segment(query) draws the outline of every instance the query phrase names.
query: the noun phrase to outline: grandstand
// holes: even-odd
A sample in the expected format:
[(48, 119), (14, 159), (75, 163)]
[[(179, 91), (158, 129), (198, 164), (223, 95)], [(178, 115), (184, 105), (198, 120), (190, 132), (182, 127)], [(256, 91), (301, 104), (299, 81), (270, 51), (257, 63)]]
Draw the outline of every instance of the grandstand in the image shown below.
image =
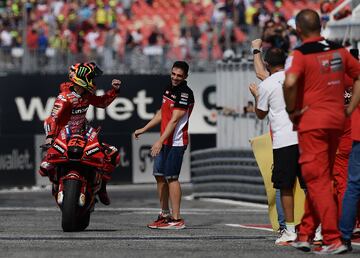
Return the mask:
[(247, 53), (250, 39), (260, 36), (267, 20), (272, 20), (284, 24), (299, 10), (305, 7), (319, 9), (320, 1), (291, 1), (219, 0), (215, 1), (207, 0), (79, 0), (33, 0), (29, 1), (12, 0), (0, 2), (0, 28), (1, 56), (0, 67), (2, 72), (45, 73), (62, 73), (70, 63), (88, 60), (96, 60), (109, 73), (162, 73), (167, 71), (167, 64), (176, 59), (184, 59), (192, 64), (193, 71), (215, 70), (214, 60), (221, 58), (225, 50), (231, 49), (237, 57)]

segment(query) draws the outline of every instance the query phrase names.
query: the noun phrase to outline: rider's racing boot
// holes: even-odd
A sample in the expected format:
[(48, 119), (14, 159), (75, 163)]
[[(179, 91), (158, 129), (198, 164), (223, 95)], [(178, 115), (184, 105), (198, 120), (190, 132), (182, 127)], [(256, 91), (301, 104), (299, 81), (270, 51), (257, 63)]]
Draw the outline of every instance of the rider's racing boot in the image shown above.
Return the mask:
[(106, 190), (106, 186), (107, 182), (103, 181), (102, 182), (102, 183), (100, 191), (98, 192), (98, 196), (100, 200), (100, 202), (104, 204), (105, 205), (110, 205), (110, 199), (108, 195)]

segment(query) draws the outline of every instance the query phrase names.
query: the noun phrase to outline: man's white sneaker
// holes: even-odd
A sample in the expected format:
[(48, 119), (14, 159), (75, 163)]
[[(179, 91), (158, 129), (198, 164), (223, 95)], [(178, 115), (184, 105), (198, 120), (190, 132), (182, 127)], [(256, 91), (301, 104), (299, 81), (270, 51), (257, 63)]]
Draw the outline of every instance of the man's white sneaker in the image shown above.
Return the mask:
[(317, 230), (316, 228), (315, 236), (313, 240), (313, 245), (322, 245), (322, 242), (323, 238), (321, 232), (321, 226), (318, 226)]
[(284, 246), (291, 245), (289, 244), (296, 240), (297, 236), (298, 235), (294, 232), (288, 231), (287, 229), (283, 229), (280, 233), (279, 237), (276, 239), (275, 244), (278, 245)]

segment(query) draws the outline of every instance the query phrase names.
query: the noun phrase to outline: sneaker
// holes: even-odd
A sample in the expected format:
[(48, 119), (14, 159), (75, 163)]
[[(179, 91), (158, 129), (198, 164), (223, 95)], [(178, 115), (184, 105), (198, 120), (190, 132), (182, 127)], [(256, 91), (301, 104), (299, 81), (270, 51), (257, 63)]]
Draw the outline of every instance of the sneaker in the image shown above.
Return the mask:
[(156, 229), (158, 226), (159, 225), (165, 222), (165, 220), (170, 216), (164, 216), (163, 214), (159, 214), (157, 219), (151, 223), (147, 225), (147, 227), (152, 229)]
[(183, 219), (178, 219), (176, 220), (172, 218), (166, 218), (164, 222), (158, 225), (157, 224), (157, 229), (184, 229), (185, 227), (185, 223)]
[(343, 243), (346, 247), (348, 252), (350, 252), (354, 249), (352, 249), (351, 239), (343, 239)]
[(290, 243), (296, 240), (297, 236), (298, 235), (294, 232), (288, 231), (287, 229), (283, 229), (280, 233), (279, 237), (276, 239), (275, 244), (278, 245), (282, 246), (286, 246), (290, 245)]
[(360, 224), (358, 223), (354, 229), (353, 231), (353, 235), (356, 237), (359, 237), (360, 235)]
[(310, 243), (306, 241), (295, 241), (290, 244), (290, 245), (295, 248), (304, 252), (310, 252), (311, 250)]
[(321, 246), (322, 244), (323, 237), (322, 236), (321, 231), (316, 231), (315, 236), (312, 243), (314, 245)]
[(339, 241), (336, 243), (328, 245), (324, 245), (320, 248), (317, 250), (313, 252), (316, 254), (325, 255), (338, 254), (342, 254), (347, 252), (348, 250), (346, 246), (341, 243), (343, 242)]

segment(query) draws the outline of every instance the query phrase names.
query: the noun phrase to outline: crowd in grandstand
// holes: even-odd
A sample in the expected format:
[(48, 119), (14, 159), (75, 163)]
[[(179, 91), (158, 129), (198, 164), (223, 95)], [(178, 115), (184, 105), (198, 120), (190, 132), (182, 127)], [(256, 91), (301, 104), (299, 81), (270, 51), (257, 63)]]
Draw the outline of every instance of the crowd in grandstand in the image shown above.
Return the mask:
[(24, 55), (28, 54), (35, 63), (28, 63), (28, 67), (47, 66), (52, 64), (61, 67), (76, 61), (94, 60), (107, 71), (122, 65), (129, 72), (141, 72), (141, 67), (145, 64), (151, 64), (152, 68), (165, 68), (167, 63), (177, 59), (187, 60), (195, 70), (203, 69), (213, 60), (220, 59), (225, 51), (230, 56), (240, 56), (247, 52), (250, 40), (262, 36), (265, 44), (280, 46), (286, 49), (295, 42), (294, 30), (287, 23), (302, 8), (307, 7), (319, 9), (321, 5), (324, 12), (329, 12), (337, 1), (315, 1), (294, 0), (290, 1), (270, 0), (263, 1), (255, 0), (101, 0), (33, 0), (28, 1), (11, 0), (3, 2), (0, 11), (0, 37), (3, 65), (7, 68), (19, 66)]

